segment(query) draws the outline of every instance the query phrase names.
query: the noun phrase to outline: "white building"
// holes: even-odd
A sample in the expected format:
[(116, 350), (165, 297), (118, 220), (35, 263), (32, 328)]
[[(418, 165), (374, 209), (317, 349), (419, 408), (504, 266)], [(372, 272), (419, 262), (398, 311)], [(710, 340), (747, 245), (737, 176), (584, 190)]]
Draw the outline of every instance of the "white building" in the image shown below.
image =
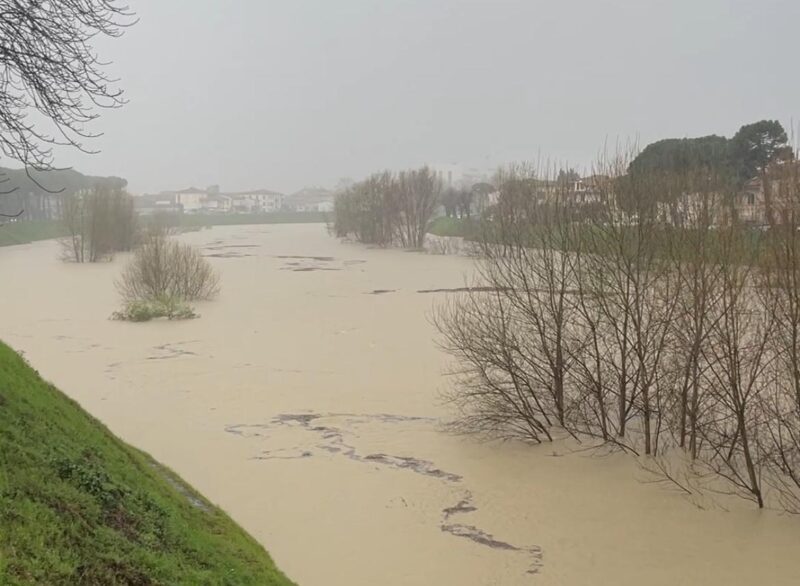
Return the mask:
[(173, 214), (181, 212), (181, 208), (175, 203), (175, 197), (171, 194), (163, 194), (151, 195), (146, 194), (134, 197), (134, 207), (137, 212), (142, 215), (149, 215), (163, 213)]
[(287, 197), (284, 202), (286, 207), (294, 211), (303, 212), (328, 212), (333, 211), (334, 201), (334, 192), (320, 187), (307, 187)]
[(201, 200), (202, 208), (202, 212), (225, 213), (232, 211), (232, 198), (228, 196), (220, 194), (207, 195), (207, 196)]
[(236, 211), (248, 213), (271, 212), (279, 211), (283, 204), (283, 195), (277, 192), (264, 189), (240, 192), (226, 193), (221, 194), (228, 197), (232, 200), (232, 209)]
[(193, 187), (176, 191), (164, 191), (157, 195), (143, 195), (138, 203), (142, 213), (153, 213), (161, 209), (187, 213), (226, 213), (235, 212), (246, 213), (275, 212), (280, 210), (283, 204), (283, 195), (273, 191), (262, 189), (240, 192), (222, 193), (217, 185), (204, 190)]
[(192, 187), (183, 190), (172, 192), (162, 192), (162, 195), (172, 195), (174, 198), (174, 203), (181, 208), (184, 213), (197, 213), (203, 209), (203, 201), (208, 195), (206, 191)]

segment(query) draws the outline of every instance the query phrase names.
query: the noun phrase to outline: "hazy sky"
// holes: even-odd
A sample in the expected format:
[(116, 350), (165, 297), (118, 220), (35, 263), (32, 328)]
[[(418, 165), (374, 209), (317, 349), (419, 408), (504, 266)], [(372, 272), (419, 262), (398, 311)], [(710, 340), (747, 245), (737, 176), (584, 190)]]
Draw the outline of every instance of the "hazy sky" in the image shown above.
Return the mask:
[(89, 157), (66, 152), (57, 162), (94, 174), (126, 176), (134, 193), (215, 184), (229, 190), (261, 187), (290, 192), (307, 185), (334, 185), (340, 177), (360, 178), (373, 171), (432, 163), (453, 163), (488, 168), (504, 162), (545, 156), (586, 166), (606, 141), (638, 139), (641, 145), (662, 137), (734, 133), (742, 123), (774, 117), (789, 125), (800, 116), (800, 83), (797, 35), (800, 12), (799, 0), (181, 0), (129, 0), (141, 20), (120, 39), (98, 44), (102, 56), (115, 62), (109, 70), (120, 76), (130, 103), (119, 111), (106, 112), (93, 128), (106, 134), (91, 145), (103, 152)]

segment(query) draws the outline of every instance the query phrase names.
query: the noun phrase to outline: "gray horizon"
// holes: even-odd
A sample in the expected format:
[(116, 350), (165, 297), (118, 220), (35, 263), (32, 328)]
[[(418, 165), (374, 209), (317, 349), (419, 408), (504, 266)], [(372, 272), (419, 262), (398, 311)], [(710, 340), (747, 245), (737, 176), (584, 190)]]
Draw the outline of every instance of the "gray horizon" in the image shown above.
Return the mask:
[(791, 74), (797, 58), (791, 41), (800, 17), (800, 3), (787, 0), (725, 0), (654, 2), (631, 0), (545, 2), (518, 0), (482, 1), (387, 1), (347, 0), (335, 4), (317, 0), (289, 2), (241, 0), (225, 10), (211, 0), (133, 0), (131, 6), (141, 20), (120, 38), (99, 40), (96, 47), (101, 59), (113, 61), (107, 72), (119, 78), (129, 103), (120, 110), (104, 111), (89, 129), (104, 134), (86, 145), (101, 152), (92, 156), (59, 148), (55, 163), (89, 174), (125, 176), (133, 194), (216, 184), (229, 191), (263, 188), (289, 193), (310, 185), (332, 187), (343, 177), (359, 179), (374, 171), (451, 163), (486, 172), (506, 162), (545, 158), (586, 170), (604, 144), (647, 143), (663, 138), (716, 134), (731, 136), (743, 124), (762, 119), (779, 119), (790, 132), (800, 100), (800, 82)]

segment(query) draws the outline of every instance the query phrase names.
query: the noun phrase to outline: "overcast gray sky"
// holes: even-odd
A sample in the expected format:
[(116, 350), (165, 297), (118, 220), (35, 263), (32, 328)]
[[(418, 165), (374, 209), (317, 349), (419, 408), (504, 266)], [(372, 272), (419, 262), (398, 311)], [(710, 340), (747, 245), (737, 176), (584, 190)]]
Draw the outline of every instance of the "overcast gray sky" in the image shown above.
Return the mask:
[(586, 166), (605, 141), (636, 139), (642, 144), (667, 136), (732, 135), (741, 124), (764, 118), (779, 119), (787, 126), (800, 115), (800, 83), (797, 39), (800, 1), (789, 0), (130, 0), (141, 20), (120, 39), (100, 43), (101, 56), (115, 61), (110, 71), (120, 76), (130, 104), (119, 111), (106, 112), (93, 128), (106, 134), (91, 145), (103, 153), (89, 157), (65, 152), (58, 162), (88, 173), (124, 175), (135, 193), (218, 183), (225, 189), (270, 188), (289, 193), (306, 185), (334, 185), (340, 177), (360, 178), (374, 170), (453, 162), (485, 168), (505, 162), (544, 156)]

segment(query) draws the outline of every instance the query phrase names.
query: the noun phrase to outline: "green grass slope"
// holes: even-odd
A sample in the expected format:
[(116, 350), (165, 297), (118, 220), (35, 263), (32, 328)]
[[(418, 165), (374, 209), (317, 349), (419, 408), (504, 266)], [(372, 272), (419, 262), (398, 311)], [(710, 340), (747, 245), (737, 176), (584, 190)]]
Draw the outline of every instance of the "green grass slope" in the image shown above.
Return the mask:
[(61, 222), (50, 220), (43, 220), (39, 221), (27, 221), (9, 222), (0, 224), (0, 246), (4, 246), (22, 244), (26, 244), (35, 241), (62, 237), (66, 235), (66, 230)]
[(479, 224), (477, 220), (466, 218), (454, 218), (442, 216), (433, 220), (430, 225), (428, 231), (431, 234), (444, 237), (463, 237), (467, 239), (476, 239), (479, 234)]
[(206, 501), (174, 474), (145, 455), (122, 442), (65, 395), (39, 377), (14, 351), (0, 342), (0, 584), (95, 585), (162, 585), (292, 585), (275, 567), (266, 551), (221, 511)]
[[(243, 213), (229, 214), (185, 214), (169, 216), (170, 223), (185, 229), (196, 229), (220, 225), (288, 224), (297, 223), (324, 223), (328, 220), (330, 215), (322, 212), (272, 212), (248, 214)], [(0, 222), (0, 247), (21, 244), (67, 236), (67, 230), (59, 220), (22, 220), (17, 222)], [(143, 216), (142, 221), (146, 223), (149, 219)]]

